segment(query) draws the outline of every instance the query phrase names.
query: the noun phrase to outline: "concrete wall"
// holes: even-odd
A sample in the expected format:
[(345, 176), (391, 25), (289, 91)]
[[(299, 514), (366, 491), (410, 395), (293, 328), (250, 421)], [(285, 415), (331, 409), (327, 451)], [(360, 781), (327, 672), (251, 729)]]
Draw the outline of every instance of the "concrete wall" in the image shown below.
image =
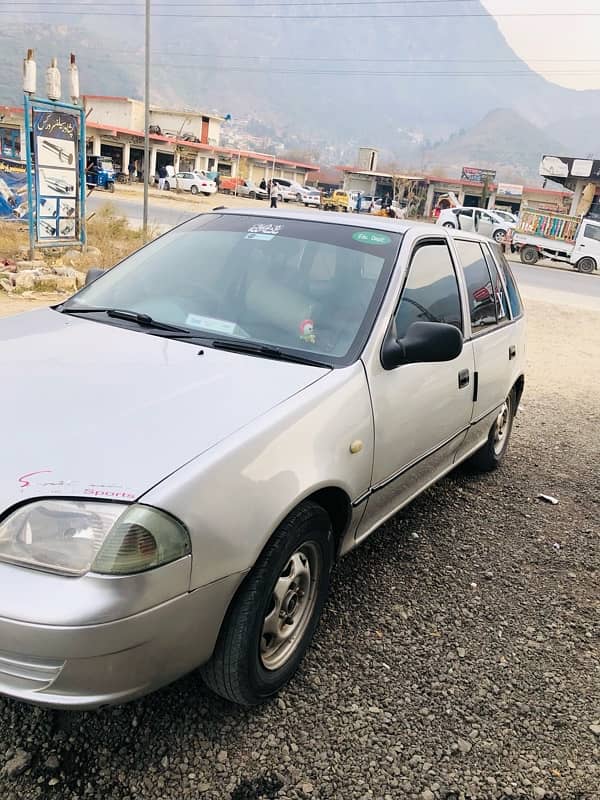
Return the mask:
[(100, 124), (113, 126), (130, 130), (143, 131), (144, 125), (144, 115), (143, 104), (138, 101), (127, 99), (95, 98), (85, 98), (85, 106), (86, 112), (92, 109), (89, 119), (89, 123), (96, 122)]

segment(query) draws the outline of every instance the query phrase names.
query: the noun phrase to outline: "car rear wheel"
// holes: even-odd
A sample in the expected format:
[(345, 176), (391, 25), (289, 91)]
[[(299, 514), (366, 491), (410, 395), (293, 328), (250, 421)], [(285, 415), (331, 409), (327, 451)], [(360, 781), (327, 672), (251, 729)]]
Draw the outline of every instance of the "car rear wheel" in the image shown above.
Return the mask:
[(451, 222), (444, 222), (443, 225), (443, 227), (451, 229), (455, 229), (457, 227)]
[(279, 691), (293, 676), (313, 638), (329, 589), (330, 574), (334, 559), (334, 542), (329, 517), (319, 505), (308, 500), (293, 511), (278, 528), (232, 603), (222, 627), (212, 659), (202, 669), (203, 680), (212, 691), (233, 702), (247, 706), (258, 704)]
[(170, 188), (170, 183), (167, 181), (165, 181), (164, 185), (164, 189), (168, 191), (169, 191), (171, 187)]
[(487, 472), (495, 470), (500, 464), (508, 448), (514, 416), (515, 401), (514, 392), (510, 393), (500, 408), (489, 432), (487, 441), (469, 460), (470, 465), (478, 471)]
[(191, 193), (191, 194), (196, 195), (198, 194), (198, 187), (194, 185), (192, 185), (190, 189)]
[(527, 245), (521, 249), (520, 254), (521, 261), (526, 264), (533, 265), (537, 263), (539, 259), (539, 253), (536, 247), (531, 245)]
[(503, 243), (506, 236), (506, 231), (501, 229), (499, 229), (494, 232), (493, 237), (494, 241), (499, 244)]
[(596, 267), (596, 263), (593, 258), (589, 257), (584, 257), (578, 261), (577, 266), (577, 270), (583, 273), (587, 274), (591, 274), (595, 271)]

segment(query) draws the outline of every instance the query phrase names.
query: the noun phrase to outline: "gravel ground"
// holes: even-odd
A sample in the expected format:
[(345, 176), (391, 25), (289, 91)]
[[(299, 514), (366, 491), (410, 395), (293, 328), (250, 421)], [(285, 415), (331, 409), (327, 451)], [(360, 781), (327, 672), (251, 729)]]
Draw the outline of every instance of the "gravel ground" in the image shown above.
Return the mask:
[[(598, 475), (600, 460), (600, 314), (529, 302), (530, 334), (528, 387), (505, 466), (492, 476), (476, 477), (463, 468), (435, 486), (340, 563), (335, 575), (331, 598), (314, 645), (296, 678), (279, 698), (256, 710), (240, 710), (208, 694), (196, 673), (151, 696), (123, 707), (85, 714), (44, 711), (0, 698), (0, 800), (58, 799), (123, 800), (248, 800), (256, 798), (335, 798), (341, 800), (532, 798), (536, 800), (593, 800), (600, 797), (600, 509)], [(558, 497), (558, 506), (537, 499), (540, 492)]]

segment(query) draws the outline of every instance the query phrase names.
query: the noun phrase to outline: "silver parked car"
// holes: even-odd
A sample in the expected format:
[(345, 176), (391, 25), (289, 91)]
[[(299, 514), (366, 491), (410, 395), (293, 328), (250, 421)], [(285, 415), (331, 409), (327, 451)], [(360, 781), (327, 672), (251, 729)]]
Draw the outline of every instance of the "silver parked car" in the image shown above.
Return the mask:
[[(249, 706), (272, 696), (292, 677), (312, 639), (325, 602), (335, 561), (370, 535), (390, 516), (467, 457), (481, 471), (496, 468), (504, 456), (524, 384), (525, 324), (517, 287), (499, 247), (483, 238), (438, 227), (357, 215), (265, 214), (243, 211), (218, 211), (196, 217), (143, 248), (59, 305), (0, 320), (0, 361), (5, 419), (0, 467), (0, 693), (41, 705), (84, 709), (119, 703), (143, 695), (200, 666), (207, 685), (228, 699)], [(40, 411), (40, 398), (50, 398), (57, 413), (51, 423)]]

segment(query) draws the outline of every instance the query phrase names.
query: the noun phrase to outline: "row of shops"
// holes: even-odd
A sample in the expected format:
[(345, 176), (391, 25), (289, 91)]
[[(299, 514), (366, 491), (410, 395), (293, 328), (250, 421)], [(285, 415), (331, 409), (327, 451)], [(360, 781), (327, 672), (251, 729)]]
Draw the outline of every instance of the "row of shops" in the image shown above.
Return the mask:
[[(221, 127), (225, 122), (224, 118), (199, 112), (177, 111), (154, 107), (150, 111), (149, 142), (149, 175), (155, 176), (161, 166), (172, 165), (176, 172), (194, 170), (217, 171), (223, 176), (236, 176), (259, 183), (262, 179), (281, 178), (305, 184), (317, 170), (316, 166), (291, 161), (274, 155), (221, 147), (219, 143)], [(83, 98), (86, 115), (86, 154), (111, 158), (116, 171), (128, 174), (132, 167), (139, 177), (145, 172), (144, 155), (143, 104), (130, 98), (88, 95)], [(25, 158), (23, 108), (0, 105), (0, 157), (18, 160)]]

